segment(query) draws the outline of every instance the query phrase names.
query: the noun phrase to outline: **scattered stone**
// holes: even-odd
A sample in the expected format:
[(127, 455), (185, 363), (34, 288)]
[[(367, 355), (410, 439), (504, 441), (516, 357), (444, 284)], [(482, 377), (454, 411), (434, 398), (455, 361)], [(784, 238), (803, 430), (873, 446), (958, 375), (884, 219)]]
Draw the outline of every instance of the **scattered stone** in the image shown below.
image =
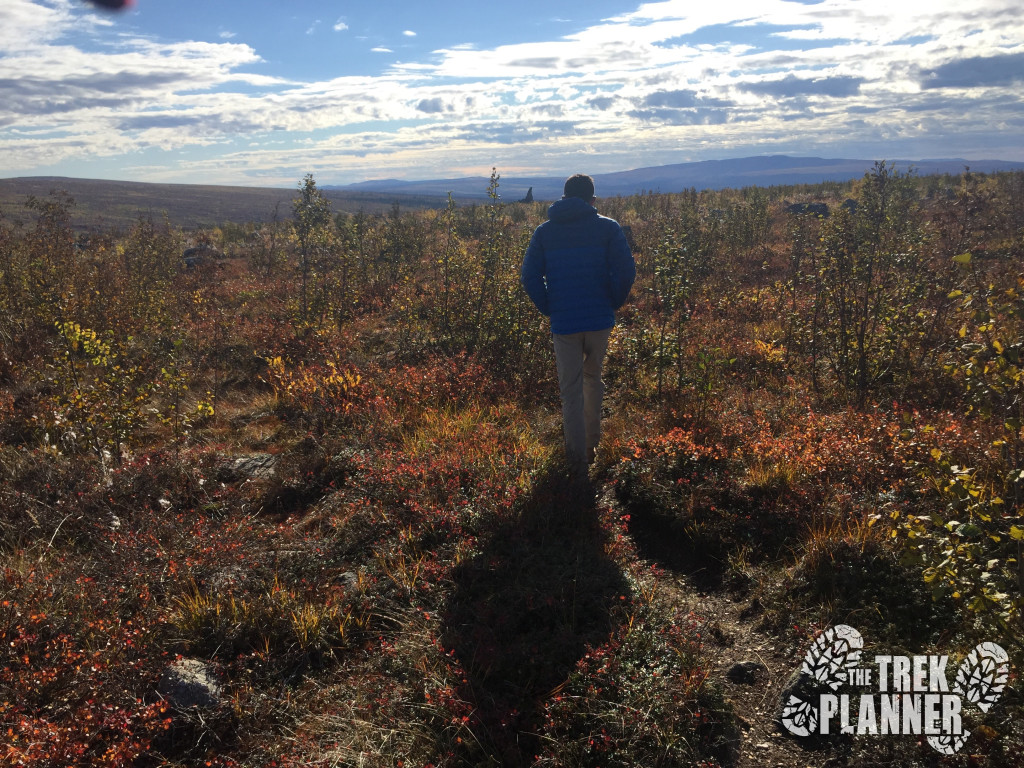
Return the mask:
[(771, 749), (771, 744), (767, 742), (762, 742), (755, 745), (755, 749), (762, 750), (767, 750)]
[(750, 685), (756, 683), (757, 676), (761, 673), (767, 671), (767, 667), (762, 663), (755, 661), (742, 661), (731, 666), (726, 672), (726, 678), (734, 683)]
[(350, 592), (354, 592), (358, 589), (359, 581), (358, 575), (356, 573), (349, 571), (341, 574), (335, 578), (335, 583)]
[(209, 709), (218, 707), (222, 701), (222, 688), (215, 678), (212, 666), (202, 660), (194, 659), (180, 659), (168, 667), (164, 672), (158, 685), (158, 692), (174, 707), (180, 709), (200, 708)]
[(276, 474), (278, 459), (276, 455), (265, 453), (254, 453), (232, 457), (226, 460), (220, 467), (222, 477), (226, 482), (251, 479), (272, 479)]
[(206, 584), (210, 591), (215, 592), (221, 592), (226, 591), (229, 587), (242, 584), (248, 576), (249, 571), (240, 565), (232, 565), (220, 569), (208, 577)]

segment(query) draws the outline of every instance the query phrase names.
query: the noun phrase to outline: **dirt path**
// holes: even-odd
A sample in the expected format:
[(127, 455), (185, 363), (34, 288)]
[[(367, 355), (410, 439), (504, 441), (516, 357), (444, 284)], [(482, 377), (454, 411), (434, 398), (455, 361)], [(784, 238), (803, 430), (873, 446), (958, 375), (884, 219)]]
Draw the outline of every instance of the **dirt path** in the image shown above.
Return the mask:
[(841, 764), (830, 751), (811, 752), (799, 741), (780, 732), (775, 721), (783, 690), (794, 671), (799, 667), (806, 649), (788, 646), (785, 641), (757, 629), (759, 610), (748, 600), (734, 600), (719, 591), (703, 590), (687, 577), (669, 572), (660, 587), (671, 602), (701, 618), (706, 626), (707, 649), (712, 660), (714, 679), (721, 683), (739, 719), (742, 735), (736, 768), (823, 768)]
[[(736, 768), (836, 768), (846, 763), (833, 747), (810, 749), (808, 744), (781, 732), (775, 721), (784, 689), (802, 662), (807, 646), (758, 629), (761, 608), (755, 599), (734, 597), (718, 583), (704, 584), (703, 573), (687, 574), (668, 558), (657, 557), (657, 550), (648, 539), (653, 532), (636, 530), (631, 535), (644, 556), (664, 569), (665, 575), (659, 585), (662, 595), (673, 605), (698, 617), (704, 624), (705, 647), (712, 661), (712, 677), (722, 685), (738, 719), (742, 734)], [(601, 494), (602, 503), (618, 506), (613, 493), (606, 487)]]

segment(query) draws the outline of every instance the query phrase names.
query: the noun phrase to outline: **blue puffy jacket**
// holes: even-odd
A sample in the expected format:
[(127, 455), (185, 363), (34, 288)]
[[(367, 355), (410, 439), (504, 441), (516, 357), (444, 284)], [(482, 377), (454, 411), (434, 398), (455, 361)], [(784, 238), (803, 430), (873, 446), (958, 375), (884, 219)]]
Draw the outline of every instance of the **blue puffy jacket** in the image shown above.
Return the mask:
[(616, 310), (625, 303), (635, 278), (635, 263), (623, 231), (615, 220), (599, 215), (594, 207), (580, 198), (564, 198), (550, 206), (547, 221), (536, 229), (528, 246), (521, 271), (521, 282), (533, 302), (541, 313), (550, 317), (552, 334), (566, 334), (602, 330), (614, 326)]

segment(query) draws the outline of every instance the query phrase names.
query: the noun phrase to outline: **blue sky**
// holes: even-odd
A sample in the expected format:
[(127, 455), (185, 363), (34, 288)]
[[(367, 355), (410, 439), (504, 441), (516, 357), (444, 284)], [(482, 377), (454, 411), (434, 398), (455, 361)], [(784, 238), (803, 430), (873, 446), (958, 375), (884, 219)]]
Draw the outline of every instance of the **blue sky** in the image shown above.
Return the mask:
[(573, 4), (520, 0), (449, 0), (445, 2), (288, 0), (139, 0), (125, 13), (98, 12), (83, 0), (1, 0), (0, 5), (0, 176), (55, 175), (162, 182), (294, 186), (309, 172), (323, 185), (389, 177), (415, 179), (488, 174), (493, 165), (504, 175), (563, 175), (580, 170), (597, 173), (668, 163), (767, 154), (886, 159), (962, 158), (1024, 160), (1024, 17), (1016, 0), (735, 0), (731, 2), (602, 0)]

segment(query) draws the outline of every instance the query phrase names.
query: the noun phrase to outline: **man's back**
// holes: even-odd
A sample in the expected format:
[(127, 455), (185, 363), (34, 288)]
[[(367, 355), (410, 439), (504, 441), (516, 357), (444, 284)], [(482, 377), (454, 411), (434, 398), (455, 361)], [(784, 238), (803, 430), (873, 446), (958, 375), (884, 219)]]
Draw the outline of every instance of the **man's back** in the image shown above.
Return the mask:
[(591, 204), (577, 197), (565, 197), (549, 208), (549, 219), (534, 232), (522, 266), (522, 282), (533, 302), (543, 314), (550, 316), (552, 333), (565, 334), (605, 329), (614, 326), (614, 313), (626, 300), (635, 275), (635, 265), (622, 229), (614, 220), (601, 216)]

